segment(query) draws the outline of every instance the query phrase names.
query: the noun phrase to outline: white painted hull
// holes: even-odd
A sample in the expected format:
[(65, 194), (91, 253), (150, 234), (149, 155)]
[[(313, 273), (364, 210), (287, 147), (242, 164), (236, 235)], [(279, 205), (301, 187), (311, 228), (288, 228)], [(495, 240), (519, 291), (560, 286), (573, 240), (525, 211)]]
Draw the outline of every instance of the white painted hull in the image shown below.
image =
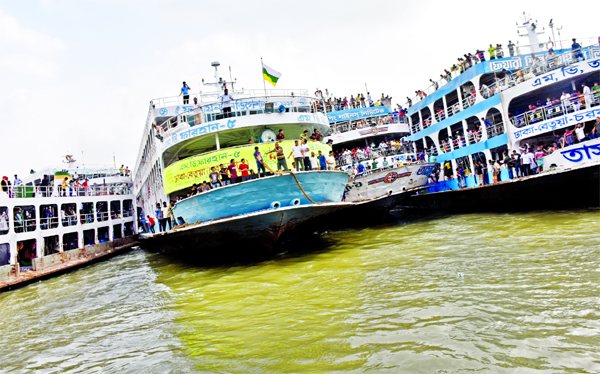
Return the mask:
[(349, 181), (346, 187), (346, 202), (359, 202), (377, 199), (383, 196), (395, 195), (405, 191), (424, 186), (427, 182), (428, 177), (436, 165), (432, 163), (424, 163), (422, 164), (409, 164), (383, 169), (378, 169), (372, 172), (366, 172)]

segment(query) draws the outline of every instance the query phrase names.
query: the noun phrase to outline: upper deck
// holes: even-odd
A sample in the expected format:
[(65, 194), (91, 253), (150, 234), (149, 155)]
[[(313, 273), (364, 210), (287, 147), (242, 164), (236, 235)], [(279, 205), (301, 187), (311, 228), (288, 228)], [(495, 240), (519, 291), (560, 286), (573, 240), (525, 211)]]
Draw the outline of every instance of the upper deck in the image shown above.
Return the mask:
[[(538, 62), (532, 62), (532, 57), (524, 55), (478, 63), (433, 93), (409, 108), (407, 112), (410, 119), (411, 140), (421, 139), (464, 119), (478, 116), (491, 108), (500, 104), (500, 99), (497, 95), (507, 90), (518, 86), (517, 92), (522, 95), (548, 84), (548, 80), (557, 81), (561, 78), (548, 73), (556, 70), (563, 72), (563, 78), (567, 78), (572, 75), (567, 73), (571, 67), (579, 62), (570, 50), (559, 50), (556, 56), (549, 58), (546, 52), (537, 53)], [(580, 49), (586, 62), (600, 57), (600, 51), (597, 44)], [(498, 73), (498, 69), (513, 69), (510, 75), (504, 72)], [(527, 67), (520, 68), (523, 64)]]

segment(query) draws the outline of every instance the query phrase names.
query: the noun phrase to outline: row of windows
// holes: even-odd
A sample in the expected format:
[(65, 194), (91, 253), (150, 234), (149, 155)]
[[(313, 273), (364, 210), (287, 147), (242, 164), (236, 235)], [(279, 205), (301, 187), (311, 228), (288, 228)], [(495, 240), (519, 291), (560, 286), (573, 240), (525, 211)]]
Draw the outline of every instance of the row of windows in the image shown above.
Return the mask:
[[(130, 217), (134, 214), (134, 209), (132, 200), (123, 200), (123, 209), (121, 209), (121, 200), (111, 201), (109, 205), (106, 201), (94, 203), (82, 203), (78, 211), (76, 203), (70, 203), (62, 204), (59, 212), (57, 204), (52, 204), (40, 205), (39, 210), (39, 224), (41, 230), (45, 230), (57, 228), (61, 223), (63, 227), (74, 226), (79, 222), (83, 225), (92, 223), (96, 220), (100, 222), (116, 219)], [(37, 227), (36, 212), (35, 206), (31, 205), (14, 207), (11, 215), (7, 207), (0, 207), (0, 235), (5, 235), (9, 233), (11, 222), (15, 233), (35, 231)]]
[[(62, 235), (62, 243), (59, 235), (52, 235), (43, 238), (42, 243), (43, 247), (38, 256), (38, 243), (37, 239), (33, 239), (17, 241), (17, 260), (22, 267), (32, 266), (32, 259), (61, 252), (61, 245), (63, 252), (91, 245), (121, 238), (124, 236), (130, 236), (134, 234), (134, 222), (127, 222), (123, 225), (119, 224), (113, 225), (113, 234), (111, 239), (110, 234), (109, 226), (99, 227), (96, 232), (96, 229), (83, 230), (82, 243), (79, 242), (79, 232), (66, 233)], [(10, 264), (11, 254), (10, 243), (4, 243), (0, 245), (0, 266)]]

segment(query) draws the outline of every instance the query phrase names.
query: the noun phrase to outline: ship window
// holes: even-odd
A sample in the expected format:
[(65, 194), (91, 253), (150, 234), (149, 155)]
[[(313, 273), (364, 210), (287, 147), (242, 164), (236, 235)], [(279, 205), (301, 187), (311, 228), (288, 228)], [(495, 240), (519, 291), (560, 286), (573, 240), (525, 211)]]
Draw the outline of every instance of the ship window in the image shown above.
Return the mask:
[(8, 208), (4, 206), (5, 207), (0, 207), (0, 235), (5, 235), (8, 233), (9, 229), (10, 218), (8, 210)]
[(100, 243), (109, 241), (109, 227), (99, 227), (98, 230), (98, 242)]
[(10, 264), (11, 255), (10, 252), (10, 244), (8, 243), (2, 243), (4, 244), (0, 244), (0, 266)]
[(44, 237), (44, 256), (46, 256), (60, 252), (59, 236), (58, 235), (54, 235), (52, 236)]
[(40, 205), (39, 211), (40, 219), (40, 226), (42, 230), (46, 230), (56, 228), (58, 227), (58, 209), (56, 204), (51, 204), (49, 205)]
[(13, 213), (14, 217), (14, 229), (16, 233), (35, 231), (36, 227), (36, 216), (35, 207), (32, 205), (28, 206), (16, 206)]
[(95, 243), (95, 230), (93, 229), (87, 229), (89, 230), (84, 230), (83, 233), (84, 245), (88, 246), (90, 245), (94, 245)]
[(18, 260), (21, 267), (21, 271), (33, 270), (33, 259), (37, 257), (37, 243), (35, 239), (30, 239), (17, 242), (17, 262)]
[(37, 247), (36, 239), (29, 239), (31, 240), (17, 241), (17, 260), (21, 268), (21, 271), (25, 271), (32, 270), (33, 261), (36, 257)]
[(78, 248), (78, 234), (77, 232), (73, 232), (71, 233), (67, 233), (63, 235), (63, 251), (73, 250)]
[(113, 240), (122, 238), (122, 226), (121, 224), (117, 224), (113, 226)]
[(98, 222), (106, 221), (109, 219), (108, 210), (108, 206), (107, 202), (103, 201), (101, 201), (96, 203), (96, 208), (98, 220)]
[(111, 217), (112, 219), (116, 219), (121, 218), (121, 202), (118, 200), (114, 201), (111, 201), (110, 208), (111, 206)]
[(93, 223), (94, 221), (94, 207), (93, 203), (89, 202), (85, 203), (82, 203), (82, 207), (80, 211), (80, 219), (82, 224), (86, 224)]
[(124, 226), (124, 236), (126, 237), (134, 235), (134, 223), (132, 222), (126, 222)]
[(133, 205), (132, 200), (124, 200), (123, 203), (123, 217), (129, 217), (133, 216)]
[(62, 226), (64, 227), (73, 226), (77, 224), (77, 220), (76, 205), (75, 203), (69, 203), (67, 204), (62, 204), (61, 207), (61, 216)]

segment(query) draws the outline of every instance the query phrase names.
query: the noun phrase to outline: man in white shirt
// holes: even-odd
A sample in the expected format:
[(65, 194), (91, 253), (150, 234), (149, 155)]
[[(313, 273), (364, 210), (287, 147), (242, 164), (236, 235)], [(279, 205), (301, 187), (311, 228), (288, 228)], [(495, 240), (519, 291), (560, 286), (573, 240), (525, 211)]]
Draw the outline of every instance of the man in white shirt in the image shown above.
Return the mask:
[(571, 95), (565, 92), (563, 92), (560, 98), (563, 108), (563, 109), (566, 114), (567, 110), (571, 107), (569, 98), (570, 100)]
[(584, 99), (587, 110), (588, 109), (591, 107), (591, 103), (593, 102), (590, 88), (587, 85), (583, 84), (582, 83), (583, 93)]
[(311, 154), (310, 161), (312, 170), (319, 170), (319, 162), (315, 155), (314, 150)]
[(16, 174), (13, 176), (15, 177), (13, 185), (16, 186), (21, 186), (23, 184), (21, 180), (20, 180)]
[(302, 139), (302, 145), (301, 145), (304, 158), (304, 170), (307, 171), (312, 169), (310, 158), (310, 148), (307, 143), (307, 139), (303, 138), (305, 139)]
[(228, 94), (228, 89), (224, 89), (224, 93), (221, 97), (221, 104), (223, 115), (224, 113), (225, 118), (229, 118), (231, 115), (231, 101), (233, 100), (232, 96)]
[(333, 151), (331, 151), (330, 150), (329, 155), (326, 160), (327, 164), (328, 170), (334, 170), (335, 168), (335, 159), (333, 155)]
[(579, 143), (580, 143), (586, 140), (585, 136), (584, 127), (585, 129), (585, 124), (577, 124), (576, 126), (575, 133)]
[(295, 145), (293, 146), (289, 156), (287, 157), (289, 158), (293, 156), (295, 161), (296, 167), (296, 171), (298, 172), (302, 170), (303, 158), (302, 146), (300, 145), (299, 144), (298, 140), (295, 140)]

